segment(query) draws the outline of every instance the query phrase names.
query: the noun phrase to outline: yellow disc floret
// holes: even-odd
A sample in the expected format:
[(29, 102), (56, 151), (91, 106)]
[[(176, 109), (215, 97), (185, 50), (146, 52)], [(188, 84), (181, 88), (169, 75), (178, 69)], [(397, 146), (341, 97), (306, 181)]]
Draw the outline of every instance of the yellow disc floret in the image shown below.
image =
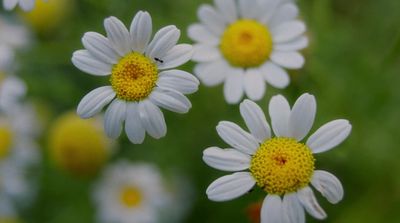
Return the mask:
[(0, 159), (6, 158), (11, 149), (13, 140), (13, 135), (9, 128), (6, 126), (0, 126)]
[(289, 192), (293, 192), (309, 184), (314, 170), (314, 164), (315, 160), (310, 149), (304, 144), (298, 142), (294, 139), (288, 138), (281, 138), (279, 137), (270, 139), (263, 143), (253, 156), (251, 162), (250, 170), (258, 185), (268, 193), (282, 195)]
[(90, 119), (84, 120), (72, 113), (67, 113), (56, 121), (51, 129), (49, 143), (50, 154), (55, 164), (65, 171), (76, 176), (89, 176), (95, 174), (106, 161), (109, 155), (111, 143), (104, 133), (100, 120), (94, 119)]
[(120, 195), (120, 200), (123, 205), (130, 208), (138, 206), (141, 203), (142, 199), (142, 194), (140, 190), (136, 187), (131, 186), (127, 186), (122, 189)]
[(272, 51), (273, 44), (271, 34), (266, 26), (254, 20), (243, 19), (236, 22), (227, 27), (222, 36), (220, 48), (223, 55), (231, 65), (239, 67), (256, 67), (264, 63), (269, 57)]
[(27, 12), (21, 11), (20, 13), (23, 19), (37, 31), (40, 32), (50, 32), (57, 28), (59, 29), (70, 15), (73, 12), (74, 0), (49, 0), (45, 1), (43, 0), (39, 0), (35, 2), (35, 6), (32, 11)]
[(110, 81), (113, 88), (116, 93), (118, 98), (123, 100), (130, 101), (139, 101), (145, 99), (152, 91), (156, 84), (158, 77), (158, 72), (157, 67), (155, 63), (145, 56), (136, 52), (132, 52), (134, 53), (129, 54), (123, 58), (113, 67)]

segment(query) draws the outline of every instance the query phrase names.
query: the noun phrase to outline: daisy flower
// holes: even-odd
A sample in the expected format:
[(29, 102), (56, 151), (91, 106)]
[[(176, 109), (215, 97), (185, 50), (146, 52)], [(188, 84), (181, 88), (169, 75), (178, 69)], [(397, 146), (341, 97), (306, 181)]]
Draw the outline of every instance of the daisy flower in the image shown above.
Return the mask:
[(98, 117), (98, 118), (87, 120), (82, 119), (74, 113), (68, 112), (57, 119), (52, 126), (49, 135), (49, 148), (50, 156), (55, 164), (60, 168), (69, 173), (75, 176), (90, 176), (96, 173), (104, 164), (108, 159), (110, 155), (112, 146), (112, 142), (106, 135), (102, 126), (102, 119)]
[[(18, 5), (20, 6), (22, 10), (27, 11), (29, 11), (33, 9), (35, 5), (35, 0), (3, 0), (3, 5), (4, 9), (8, 10), (12, 10), (13, 9)], [(42, 1), (46, 1), (48, 0), (44, 0)]]
[(181, 32), (173, 25), (167, 26), (159, 30), (151, 42), (152, 22), (149, 13), (141, 11), (134, 16), (129, 31), (121, 21), (114, 17), (105, 18), (104, 25), (107, 33), (107, 37), (94, 32), (88, 32), (83, 36), (82, 41), (86, 49), (77, 51), (73, 54), (72, 61), (75, 66), (81, 70), (90, 74), (100, 76), (109, 76), (110, 85), (97, 88), (86, 95), (78, 105), (77, 112), (82, 118), (89, 118), (100, 112), (107, 104), (111, 103), (106, 110), (104, 120), (105, 131), (110, 138), (119, 138), (124, 121), (126, 134), (132, 143), (142, 143), (145, 137), (145, 132), (157, 139), (165, 136), (167, 130), (163, 114), (159, 107), (178, 113), (186, 113), (191, 107), (191, 103), (184, 94), (194, 93), (198, 89), (199, 81), (192, 75), (184, 71), (172, 69), (185, 63), (192, 57), (192, 46), (187, 44), (177, 44)]
[(303, 57), (298, 51), (308, 46), (308, 39), (304, 34), (306, 30), (305, 24), (297, 19), (298, 13), (298, 8), (295, 3), (282, 0), (214, 0), (215, 6), (204, 4), (198, 10), (199, 23), (191, 25), (188, 30), (189, 37), (195, 42), (193, 60), (199, 63), (194, 67), (194, 72), (205, 86), (214, 86), (224, 82), (224, 92), (225, 100), (232, 105), (239, 102), (245, 93), (250, 100), (259, 100), (264, 96), (266, 89), (265, 82), (277, 88), (284, 88), (290, 83), (290, 77), (285, 69), (298, 69), (302, 67), (305, 61)]
[(246, 100), (240, 104), (240, 112), (250, 132), (244, 130), (232, 122), (223, 121), (218, 124), (217, 131), (221, 138), (233, 148), (223, 149), (216, 147), (207, 148), (203, 154), (203, 160), (211, 167), (225, 171), (240, 171), (222, 177), (214, 181), (207, 189), (208, 199), (215, 201), (227, 201), (238, 197), (250, 191), (256, 184), (268, 194), (263, 202), (261, 210), (261, 222), (288, 222), (305, 223), (305, 210), (316, 219), (326, 219), (326, 214), (317, 202), (310, 184), (332, 203), (337, 203), (343, 198), (343, 189), (339, 180), (332, 174), (322, 170), (315, 170), (315, 161), (314, 154), (322, 153), (331, 149), (339, 144), (348, 137), (352, 128), (348, 121), (341, 119), (332, 121), (324, 125), (309, 137), (305, 143), (301, 142), (310, 130), (313, 124), (316, 112), (316, 104), (314, 96), (304, 93), (295, 103), (292, 109), (286, 99), (279, 95), (272, 98), (269, 104), (269, 113), (271, 117), (272, 129), (276, 136), (272, 136), (270, 127), (260, 107), (250, 100)]
[(34, 173), (33, 169), (39, 165), (40, 157), (36, 140), (37, 132), (35, 127), (36, 123), (34, 118), (35, 111), (28, 105), (22, 105), (10, 113), (0, 113), (0, 200), (5, 199), (17, 203), (22, 206), (27, 206), (34, 196), (36, 191), (35, 188), (36, 184), (33, 177)]
[(147, 223), (162, 222), (158, 218), (160, 211), (168, 207), (168, 195), (165, 189), (163, 180), (157, 168), (151, 165), (143, 163), (131, 164), (125, 161), (121, 161), (106, 169), (102, 178), (95, 189), (94, 194), (95, 203), (98, 209), (98, 218), (99, 222), (109, 223), (113, 222), (126, 223)]

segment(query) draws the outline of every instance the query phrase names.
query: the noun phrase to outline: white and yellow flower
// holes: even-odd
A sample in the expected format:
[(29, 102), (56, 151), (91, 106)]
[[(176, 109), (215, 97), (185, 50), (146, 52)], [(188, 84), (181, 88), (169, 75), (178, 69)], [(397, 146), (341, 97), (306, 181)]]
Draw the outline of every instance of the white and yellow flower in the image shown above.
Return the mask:
[(161, 222), (159, 216), (162, 209), (168, 208), (168, 194), (164, 187), (164, 182), (157, 168), (151, 165), (142, 163), (135, 164), (131, 164), (125, 161), (121, 161), (106, 169), (101, 180), (96, 187), (94, 194), (95, 203), (98, 209), (98, 218), (99, 222), (109, 223), (113, 222), (128, 223), (152, 223)]
[(245, 93), (251, 100), (259, 100), (264, 96), (266, 89), (266, 82), (277, 88), (284, 88), (290, 83), (290, 77), (285, 69), (298, 69), (302, 67), (305, 61), (299, 51), (308, 45), (308, 39), (304, 34), (306, 30), (305, 24), (298, 19), (298, 8), (295, 3), (282, 0), (214, 0), (215, 6), (201, 5), (198, 11), (199, 23), (191, 25), (188, 30), (189, 37), (195, 41), (193, 60), (199, 63), (194, 67), (194, 72), (205, 86), (214, 86), (224, 82), (224, 95), (227, 102), (233, 104), (238, 103)]
[(100, 118), (85, 120), (82, 119), (74, 113), (68, 112), (57, 119), (53, 124), (49, 134), (49, 148), (50, 156), (56, 165), (63, 170), (75, 176), (82, 177), (92, 176), (97, 173), (100, 168), (105, 164), (111, 154), (112, 142), (106, 135), (102, 126), (102, 122)]
[(260, 107), (250, 100), (246, 100), (240, 104), (240, 112), (250, 132), (250, 134), (234, 123), (225, 121), (220, 122), (217, 127), (218, 135), (233, 148), (225, 149), (210, 147), (203, 152), (203, 160), (211, 167), (225, 171), (235, 171), (235, 173), (220, 178), (214, 181), (207, 189), (208, 198), (214, 201), (227, 201), (238, 197), (250, 191), (256, 184), (268, 194), (263, 203), (261, 211), (261, 223), (280, 222), (305, 223), (305, 209), (309, 214), (318, 219), (326, 219), (326, 214), (317, 201), (312, 190), (309, 185), (310, 184), (332, 203), (338, 203), (343, 197), (343, 189), (341, 183), (334, 175), (322, 170), (314, 170), (315, 166), (314, 154), (325, 152), (336, 146), (346, 139), (350, 133), (352, 127), (347, 120), (341, 119), (332, 121), (322, 126), (303, 143), (301, 142), (309, 132), (313, 124), (316, 112), (316, 104), (314, 96), (304, 93), (295, 103), (292, 109), (286, 99), (279, 95), (272, 98), (269, 104), (269, 113), (271, 117), (272, 128), (275, 136), (272, 136), (270, 127)]
[[(35, 5), (36, 1), (37, 0), (3, 0), (3, 5), (4, 9), (8, 10), (12, 10), (18, 5), (20, 6), (22, 10), (27, 11), (29, 11), (33, 9)], [(48, 0), (44, 0), (42, 1), (46, 1)]]
[(105, 18), (104, 25), (107, 33), (107, 37), (97, 33), (91, 32), (86, 33), (82, 39), (85, 50), (78, 50), (73, 54), (72, 61), (77, 68), (92, 75), (103, 76), (110, 76), (110, 85), (97, 88), (86, 95), (78, 105), (77, 112), (82, 118), (89, 118), (100, 112), (107, 104), (111, 103), (105, 113), (105, 131), (110, 138), (117, 138), (121, 134), (122, 126), (125, 121), (125, 130), (130, 141), (134, 143), (142, 143), (145, 137), (145, 132), (155, 138), (160, 138), (166, 135), (167, 129), (163, 114), (159, 107), (178, 113), (186, 113), (191, 107), (191, 103), (184, 94), (194, 93), (198, 88), (199, 81), (191, 74), (180, 70), (170, 70), (187, 62), (192, 56), (192, 46), (187, 44), (177, 44), (181, 32), (174, 25), (166, 26), (158, 31), (151, 42), (152, 26), (152, 21), (149, 13), (141, 11), (135, 15), (129, 31), (121, 21), (114, 17)]
[(14, 109), (12, 113), (0, 113), (0, 199), (5, 199), (23, 205), (28, 205), (35, 193), (35, 181), (32, 177), (34, 174), (33, 169), (39, 164), (40, 156), (36, 142), (37, 130), (38, 129), (34, 115), (35, 113), (33, 109), (30, 105), (21, 105), (18, 109)]

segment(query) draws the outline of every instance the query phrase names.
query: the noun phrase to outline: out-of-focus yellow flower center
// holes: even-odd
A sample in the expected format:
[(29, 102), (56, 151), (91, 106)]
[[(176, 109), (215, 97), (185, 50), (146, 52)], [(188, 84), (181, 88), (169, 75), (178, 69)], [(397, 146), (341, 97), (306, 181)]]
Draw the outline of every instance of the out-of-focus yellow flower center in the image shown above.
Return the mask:
[(68, 113), (60, 117), (54, 124), (50, 133), (49, 146), (51, 155), (56, 165), (70, 174), (78, 176), (89, 176), (97, 172), (97, 171), (106, 161), (109, 155), (111, 142), (106, 136), (103, 129), (100, 121), (96, 119), (81, 119), (73, 113)]
[(293, 192), (309, 184), (313, 173), (315, 160), (310, 149), (304, 144), (297, 142), (295, 139), (278, 137), (270, 139), (263, 143), (252, 157), (250, 170), (258, 185), (268, 193), (282, 195), (289, 192)]
[(269, 57), (272, 51), (273, 44), (271, 34), (266, 26), (254, 20), (244, 19), (235, 22), (228, 26), (222, 35), (220, 47), (222, 53), (226, 59), (231, 65), (239, 67), (256, 67), (264, 63)]
[(13, 134), (7, 126), (1, 126), (0, 124), (0, 160), (6, 158), (10, 152), (12, 146), (13, 140)]
[(74, 4), (74, 0), (49, 0), (45, 1), (41, 0), (36, 0), (35, 6), (33, 10), (29, 12), (25, 12), (21, 11), (21, 14), (24, 19), (28, 23), (32, 26), (37, 30), (41, 32), (46, 31), (50, 31), (55, 28), (62, 26), (62, 22), (66, 19), (71, 12)]
[(127, 207), (131, 208), (139, 206), (142, 201), (142, 194), (140, 190), (136, 187), (131, 186), (127, 186), (122, 189), (120, 195), (120, 200), (123, 205)]
[(144, 99), (148, 97), (152, 91), (156, 84), (158, 77), (158, 72), (156, 64), (149, 59), (145, 56), (136, 52), (134, 52), (129, 54), (123, 58), (113, 67), (111, 76), (110, 80), (112, 87), (116, 93), (118, 98), (123, 100), (130, 101), (139, 101)]

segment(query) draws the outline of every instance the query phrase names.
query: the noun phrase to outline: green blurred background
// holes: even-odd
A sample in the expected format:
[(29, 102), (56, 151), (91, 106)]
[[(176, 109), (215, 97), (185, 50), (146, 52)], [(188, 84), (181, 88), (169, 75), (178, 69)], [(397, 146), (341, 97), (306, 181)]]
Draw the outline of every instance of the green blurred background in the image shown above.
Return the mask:
[[(318, 194), (318, 200), (328, 214), (327, 222), (345, 223), (352, 222), (382, 222), (393, 223), (400, 222), (400, 147), (400, 140), (398, 129), (400, 122), (400, 0), (300, 0), (301, 15), (307, 24), (310, 45), (304, 52), (306, 64), (303, 70), (291, 72), (292, 82), (287, 89), (279, 90), (268, 88), (266, 96), (259, 103), (265, 112), (271, 95), (279, 93), (289, 98), (291, 105), (301, 93), (309, 92), (317, 96), (318, 110), (314, 131), (321, 125), (336, 118), (348, 118), (353, 125), (353, 132), (343, 144), (329, 152), (316, 155), (316, 167), (334, 173), (342, 182), (345, 189), (345, 198), (340, 204), (332, 205)], [(137, 10), (148, 10), (152, 16), (155, 30), (165, 25), (174, 24), (182, 30), (181, 42), (190, 42), (185, 32), (188, 25), (198, 21), (196, 14), (198, 6), (211, 0), (78, 0), (69, 18), (50, 31), (37, 33), (35, 42), (31, 48), (19, 54), (21, 68), (17, 74), (27, 82), (29, 89), (28, 97), (43, 107), (45, 119), (50, 122), (59, 114), (75, 108), (82, 97), (91, 90), (108, 82), (107, 78), (90, 76), (76, 69), (69, 61), (74, 50), (83, 48), (80, 40), (85, 31), (96, 31), (104, 34), (103, 19), (113, 14), (128, 25)], [(119, 147), (110, 162), (122, 158), (138, 161), (153, 162), (165, 170), (176, 170), (187, 177), (193, 184), (195, 193), (193, 207), (184, 222), (197, 223), (248, 222), (246, 211), (251, 203), (261, 201), (265, 195), (260, 189), (231, 202), (217, 203), (207, 200), (204, 189), (215, 179), (225, 174), (206, 166), (201, 159), (203, 149), (212, 145), (227, 146), (218, 137), (215, 127), (220, 120), (230, 120), (243, 125), (237, 105), (227, 105), (224, 100), (221, 87), (208, 88), (201, 86), (198, 92), (190, 96), (193, 106), (188, 114), (182, 115), (164, 111), (168, 128), (167, 137), (157, 140), (147, 137), (143, 145), (131, 145), (125, 136), (119, 138)], [(37, 199), (32, 208), (23, 213), (25, 222), (78, 223), (94, 222), (94, 208), (91, 202), (90, 192), (94, 179), (76, 179), (61, 172), (52, 165), (45, 154), (45, 163), (40, 176), (40, 188)], [(43, 151), (46, 151), (46, 131), (42, 138)], [(183, 69), (192, 71), (193, 63), (188, 63)], [(307, 222), (318, 222), (308, 215)]]

